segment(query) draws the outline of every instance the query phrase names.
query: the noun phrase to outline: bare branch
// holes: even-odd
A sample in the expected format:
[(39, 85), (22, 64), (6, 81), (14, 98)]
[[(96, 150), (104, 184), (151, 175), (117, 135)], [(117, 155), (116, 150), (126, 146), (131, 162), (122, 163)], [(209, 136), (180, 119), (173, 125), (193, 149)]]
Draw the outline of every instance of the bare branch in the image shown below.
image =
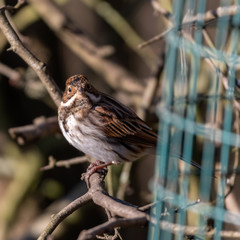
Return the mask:
[(42, 138), (50, 134), (52, 134), (58, 132), (60, 133), (60, 129), (59, 129), (57, 117), (53, 116), (55, 117), (46, 118), (42, 116), (35, 119), (34, 118), (33, 124), (28, 125), (9, 129), (9, 133), (13, 139), (16, 139), (19, 144), (22, 145), (37, 139)]
[(146, 205), (139, 207), (137, 208), (141, 211), (145, 211), (143, 212), (148, 211), (153, 207), (156, 206), (156, 202), (152, 202), (154, 203), (150, 203)]
[(91, 197), (89, 193), (87, 193), (82, 196), (78, 198), (72, 202), (64, 208), (58, 213), (54, 215), (49, 223), (43, 232), (39, 237), (38, 240), (45, 240), (55, 229), (63, 220), (79, 208), (85, 205), (91, 201)]
[[(53, 217), (43, 232), (37, 240), (45, 240), (63, 220), (77, 209), (91, 201), (113, 213), (117, 216), (124, 217), (119, 219), (115, 218), (110, 219), (109, 221), (105, 223), (88, 230), (85, 230), (81, 232), (78, 239), (93, 239), (97, 234), (101, 234), (107, 231), (109, 231), (117, 227), (124, 227), (140, 225), (144, 225), (150, 221), (154, 224), (158, 224), (155, 218), (150, 217), (150, 215), (145, 213), (141, 211), (135, 206), (131, 205), (128, 203), (112, 197), (107, 194), (103, 187), (104, 183), (102, 176), (96, 172), (89, 178), (90, 184), (90, 188), (88, 192), (71, 203)], [(183, 232), (187, 235), (202, 235), (206, 236), (211, 237), (215, 234), (215, 229), (209, 231), (204, 227), (186, 226), (173, 223), (162, 220), (159, 223), (159, 227), (174, 234), (178, 234), (179, 232)], [(240, 238), (240, 232), (234, 231), (221, 231), (220, 234), (223, 237), (236, 238)]]
[[(221, 6), (215, 9), (211, 10), (208, 11), (202, 14), (203, 13), (198, 13), (197, 15), (190, 17), (189, 18), (187, 22), (189, 24), (196, 24), (196, 22), (200, 20), (201, 21), (208, 22), (215, 19), (225, 17), (230, 17), (234, 15), (236, 15), (240, 13), (240, 7), (237, 5), (233, 5), (229, 6)], [(172, 13), (168, 11), (161, 6), (158, 1), (154, 0), (152, 2), (153, 9), (160, 13), (166, 18), (170, 20), (171, 17), (172, 19)]]
[(103, 232), (108, 232), (112, 230), (117, 227), (123, 227), (140, 226), (144, 225), (148, 222), (147, 221), (145, 217), (137, 217), (133, 218), (123, 218), (119, 219), (115, 218), (112, 218), (108, 221), (104, 223), (92, 228), (88, 230), (85, 230), (81, 232), (78, 238), (78, 240), (87, 240), (95, 238), (96, 235), (99, 235), (105, 233)]
[(65, 160), (61, 160), (57, 161), (51, 156), (49, 158), (49, 163), (48, 165), (41, 168), (40, 170), (43, 171), (49, 170), (54, 168), (57, 167), (64, 167), (68, 168), (73, 165), (77, 165), (78, 164), (87, 162), (88, 160), (87, 156), (78, 157), (70, 159)]
[[(157, 223), (156, 219), (145, 213), (137, 209), (135, 206), (131, 206), (127, 203), (118, 199), (115, 199), (107, 194), (103, 188), (103, 182), (101, 177), (98, 173), (94, 173), (90, 178), (91, 187), (89, 190), (90, 195), (92, 196), (92, 200), (98, 205), (109, 210), (118, 216), (130, 219), (129, 222), (129, 226), (134, 225), (134, 220), (139, 221), (139, 225), (143, 225), (150, 221), (154, 224), (158, 224)], [(160, 228), (170, 232), (174, 234), (178, 234), (178, 233), (183, 231), (187, 235), (200, 235), (212, 237), (215, 233), (215, 229), (209, 231), (204, 227), (186, 226), (173, 223), (164, 220), (160, 220), (159, 225)], [(240, 232), (234, 231), (221, 231), (220, 234), (222, 237), (239, 238)], [(101, 229), (102, 226), (106, 231), (105, 227), (110, 228), (111, 224), (106, 223), (97, 227), (92, 229), (94, 231), (99, 231), (98, 234), (103, 232)], [(81, 233), (79, 237), (82, 237), (82, 239), (91, 239), (88, 233), (92, 233), (90, 229), (90, 232)], [(114, 220), (113, 221), (112, 229), (116, 227)], [(122, 220), (122, 224), (126, 227), (124, 220)]]
[(108, 195), (108, 193), (104, 190), (103, 185), (104, 183), (100, 174), (96, 173), (95, 173), (93, 174), (92, 174), (89, 180), (90, 180), (90, 186), (89, 192), (92, 197), (93, 202), (98, 205), (102, 207), (107, 209), (113, 213), (118, 216), (129, 218), (136, 217), (146, 217), (147, 215), (143, 212), (139, 211), (136, 206), (131, 205), (128, 203)]
[(157, 41), (162, 39), (164, 37), (171, 31), (177, 30), (178, 29), (173, 27), (171, 28), (170, 28), (157, 35), (146, 41), (138, 45), (139, 48), (142, 48), (147, 46)]
[[(120, 218), (122, 219), (113, 218), (107, 222), (106, 222), (88, 230), (85, 230), (81, 232), (78, 238), (78, 240), (85, 240), (94, 239), (96, 235), (111, 231), (112, 230), (117, 227), (123, 227), (142, 226), (147, 224), (147, 219), (143, 217), (138, 217), (134, 218)], [(193, 226), (186, 226), (172, 223), (165, 221), (160, 221), (160, 228), (161, 228), (172, 233), (177, 234), (182, 231), (184, 231), (186, 235), (190, 235), (192, 236), (196, 235), (212, 237), (215, 233), (215, 230), (208, 231), (204, 228), (197, 227)], [(240, 236), (240, 232), (234, 231), (221, 231), (220, 234), (223, 237), (229, 238), (234, 239), (232, 238), (238, 239)]]
[(110, 196), (106, 193), (103, 187), (104, 183), (102, 176), (98, 173), (94, 173), (90, 178), (90, 184), (91, 186), (88, 192), (71, 203), (53, 217), (43, 232), (39, 237), (38, 240), (45, 240), (63, 220), (77, 209), (82, 206), (86, 204), (92, 200), (98, 205), (109, 210), (110, 211), (117, 214), (119, 216), (130, 217), (138, 219), (145, 218), (145, 222), (147, 222), (148, 215), (140, 211), (138, 211), (136, 207), (126, 202), (121, 201)]
[(45, 64), (43, 63), (32, 54), (23, 44), (19, 38), (11, 25), (8, 20), (5, 13), (6, 8), (2, 7), (1, 9), (0, 7), (0, 28), (5, 36), (8, 40), (11, 46), (10, 50), (12, 50), (22, 58), (36, 73), (49, 93), (51, 97), (57, 106), (60, 104), (61, 98), (61, 93), (58, 87), (53, 79), (48, 73)]

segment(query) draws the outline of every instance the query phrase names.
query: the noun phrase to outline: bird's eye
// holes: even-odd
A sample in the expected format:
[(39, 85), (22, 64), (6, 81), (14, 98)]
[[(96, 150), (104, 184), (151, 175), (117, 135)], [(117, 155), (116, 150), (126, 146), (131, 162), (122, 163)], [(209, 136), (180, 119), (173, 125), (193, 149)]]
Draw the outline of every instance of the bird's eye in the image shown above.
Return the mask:
[(68, 87), (68, 92), (70, 93), (72, 91), (71, 87)]

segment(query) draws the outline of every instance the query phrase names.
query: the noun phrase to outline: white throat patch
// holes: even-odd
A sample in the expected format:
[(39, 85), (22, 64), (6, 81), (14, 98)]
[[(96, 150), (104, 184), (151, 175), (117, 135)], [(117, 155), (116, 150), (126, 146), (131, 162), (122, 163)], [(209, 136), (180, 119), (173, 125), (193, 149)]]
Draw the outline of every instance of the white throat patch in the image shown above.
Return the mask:
[(74, 96), (70, 98), (67, 102), (63, 103), (65, 102), (61, 102), (61, 105), (65, 107), (67, 107), (71, 105), (74, 101), (76, 98), (77, 94), (74, 95)]

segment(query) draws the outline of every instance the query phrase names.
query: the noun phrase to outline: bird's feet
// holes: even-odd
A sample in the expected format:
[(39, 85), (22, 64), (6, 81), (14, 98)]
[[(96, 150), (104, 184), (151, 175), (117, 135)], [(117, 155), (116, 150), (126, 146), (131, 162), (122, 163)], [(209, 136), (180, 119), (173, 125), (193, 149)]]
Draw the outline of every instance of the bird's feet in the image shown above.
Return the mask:
[(105, 163), (99, 160), (97, 160), (93, 162), (88, 166), (86, 173), (83, 173), (81, 177), (82, 180), (85, 180), (86, 183), (88, 188), (90, 188), (90, 184), (89, 180), (91, 175), (96, 172), (100, 173), (101, 174), (105, 177), (108, 171), (107, 167), (113, 164), (112, 162), (108, 163)]

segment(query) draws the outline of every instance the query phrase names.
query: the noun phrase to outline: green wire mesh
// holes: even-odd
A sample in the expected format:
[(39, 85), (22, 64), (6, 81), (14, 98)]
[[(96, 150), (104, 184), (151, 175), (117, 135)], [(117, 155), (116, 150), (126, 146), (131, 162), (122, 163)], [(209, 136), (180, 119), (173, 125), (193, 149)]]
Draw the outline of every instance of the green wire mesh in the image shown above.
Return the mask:
[[(240, 140), (239, 131), (239, 116), (238, 102), (236, 94), (236, 76), (239, 65), (238, 45), (239, 41), (240, 10), (231, 15), (227, 14), (223, 17), (219, 17), (213, 24), (204, 22), (204, 18), (206, 11), (206, 1), (184, 0), (174, 0), (173, 5), (173, 11), (172, 20), (175, 26), (166, 35), (167, 46), (162, 84), (162, 98), (158, 108), (159, 126), (159, 135), (161, 140), (158, 145), (158, 155), (155, 168), (154, 193), (154, 204), (151, 210), (151, 218), (148, 239), (154, 240), (161, 239), (212, 239), (217, 240), (226, 237), (240, 239), (239, 232), (228, 231), (223, 227), (229, 223), (234, 224), (236, 229), (240, 229), (240, 214), (228, 211), (225, 206), (225, 201), (235, 182), (234, 182), (238, 169)], [(199, 163), (203, 169), (200, 171), (185, 162), (191, 162), (192, 160)], [(232, 1), (219, 1), (223, 10), (231, 5)], [(197, 16), (197, 20), (194, 24), (189, 20), (192, 16)], [(240, 0), (233, 2), (240, 9)], [(205, 28), (211, 32), (206, 36)], [(206, 38), (210, 35), (213, 41), (211, 45), (211, 39)], [(180, 157), (185, 161), (179, 161)]]

